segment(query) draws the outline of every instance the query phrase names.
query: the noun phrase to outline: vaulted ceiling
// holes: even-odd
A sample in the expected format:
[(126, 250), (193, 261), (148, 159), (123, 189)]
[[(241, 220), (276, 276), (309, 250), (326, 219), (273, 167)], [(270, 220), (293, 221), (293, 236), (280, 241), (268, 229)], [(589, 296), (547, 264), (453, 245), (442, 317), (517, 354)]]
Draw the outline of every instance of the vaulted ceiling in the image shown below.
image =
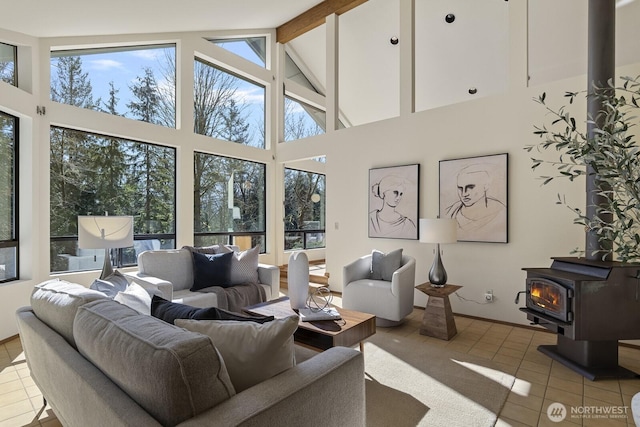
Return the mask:
[[(400, 36), (400, 0), (328, 0), (324, 2), (316, 0), (191, 0), (183, 2), (172, 0), (111, 0), (107, 2), (89, 2), (85, 0), (20, 0), (4, 4), (0, 16), (0, 28), (39, 37), (229, 30), (276, 28), (321, 3), (363, 3), (340, 16), (340, 107), (350, 123), (356, 125), (396, 116), (399, 112), (399, 45), (390, 44), (390, 38)], [(505, 0), (415, 0), (416, 39), (415, 48), (416, 86), (416, 110), (422, 110), (503, 92), (509, 85), (509, 2)], [(528, 27), (528, 72), (531, 85), (586, 73), (587, 0), (536, 0), (528, 2), (528, 21), (521, 24)], [(617, 0), (617, 65), (640, 62), (640, 1)], [(325, 80), (325, 29), (323, 24), (291, 41), (287, 48), (321, 89)], [(449, 23), (445, 17), (450, 14), (456, 19)]]

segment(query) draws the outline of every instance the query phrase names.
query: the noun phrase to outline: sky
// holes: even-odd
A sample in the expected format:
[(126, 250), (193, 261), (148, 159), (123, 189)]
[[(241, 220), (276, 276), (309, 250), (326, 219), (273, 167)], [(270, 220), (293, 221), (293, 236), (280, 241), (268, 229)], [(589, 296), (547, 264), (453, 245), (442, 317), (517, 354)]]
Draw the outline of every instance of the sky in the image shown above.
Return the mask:
[[(133, 98), (130, 87), (137, 83), (137, 78), (144, 76), (145, 67), (152, 69), (158, 85), (169, 85), (163, 77), (163, 68), (167, 61), (168, 54), (175, 63), (175, 50), (173, 45), (163, 45), (158, 47), (150, 46), (142, 46), (129, 48), (118, 48), (110, 50), (80, 51), (68, 52), (72, 54), (82, 53), (82, 60), (83, 72), (88, 73), (94, 100), (101, 98), (101, 107), (105, 108), (104, 103), (109, 102), (109, 83), (113, 81), (117, 94), (118, 102), (116, 108), (118, 113), (127, 117), (131, 117), (127, 105)], [(256, 138), (264, 127), (265, 90), (261, 87), (237, 78), (238, 86), (237, 90), (238, 104), (246, 106), (245, 113), (251, 126), (250, 133)], [(245, 43), (244, 42), (218, 43), (224, 48), (244, 58), (261, 66), (265, 65), (261, 58)], [(52, 64), (51, 79), (57, 76)], [(306, 114), (299, 107), (295, 112)]]

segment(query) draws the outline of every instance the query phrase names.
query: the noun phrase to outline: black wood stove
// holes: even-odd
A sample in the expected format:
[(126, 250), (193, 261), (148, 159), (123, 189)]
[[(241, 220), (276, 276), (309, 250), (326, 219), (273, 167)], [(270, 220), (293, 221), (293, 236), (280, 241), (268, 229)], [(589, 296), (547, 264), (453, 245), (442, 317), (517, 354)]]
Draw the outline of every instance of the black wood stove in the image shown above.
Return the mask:
[(560, 362), (591, 380), (607, 378), (630, 378), (638, 375), (618, 365), (618, 340), (640, 339), (640, 264), (624, 264), (619, 262), (592, 260), (580, 258), (554, 258), (550, 268), (526, 268), (526, 306), (520, 309), (533, 324), (541, 325), (557, 334), (557, 345), (543, 345), (538, 347), (539, 351)]

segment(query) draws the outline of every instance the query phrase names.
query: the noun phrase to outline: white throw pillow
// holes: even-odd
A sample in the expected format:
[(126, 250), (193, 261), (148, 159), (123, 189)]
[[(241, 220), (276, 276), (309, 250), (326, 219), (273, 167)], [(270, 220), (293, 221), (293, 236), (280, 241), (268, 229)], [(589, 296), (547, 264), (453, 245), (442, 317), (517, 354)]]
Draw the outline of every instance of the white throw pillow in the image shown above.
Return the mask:
[(134, 282), (127, 287), (125, 291), (118, 292), (114, 299), (114, 300), (131, 308), (142, 314), (151, 315), (151, 297), (147, 291), (141, 286)]
[(104, 279), (95, 279), (93, 283), (90, 285), (90, 289), (96, 290), (101, 292), (105, 294), (110, 298), (114, 298), (117, 293), (125, 290), (129, 284), (128, 280), (123, 274), (116, 270), (112, 274), (108, 276)]
[(290, 316), (261, 324), (253, 322), (206, 320), (176, 319), (174, 325), (209, 336), (223, 359), (236, 392), (240, 392), (294, 366), (295, 362), (295, 357), (293, 335), (298, 326), (299, 316)]

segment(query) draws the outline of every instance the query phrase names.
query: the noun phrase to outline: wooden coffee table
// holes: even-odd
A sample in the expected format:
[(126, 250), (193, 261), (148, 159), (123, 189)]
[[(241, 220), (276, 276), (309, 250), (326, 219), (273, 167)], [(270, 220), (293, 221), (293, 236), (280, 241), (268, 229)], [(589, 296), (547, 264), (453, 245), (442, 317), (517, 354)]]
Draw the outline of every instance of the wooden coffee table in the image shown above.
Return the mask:
[[(343, 318), (339, 320), (328, 320), (305, 322), (299, 320), (299, 326), (294, 335), (294, 340), (299, 343), (316, 349), (323, 350), (337, 346), (351, 347), (359, 343), (360, 351), (364, 351), (363, 341), (374, 334), (376, 330), (375, 315), (335, 307)], [(250, 314), (282, 318), (297, 314), (291, 307), (288, 297), (283, 297), (244, 308), (243, 310)]]

